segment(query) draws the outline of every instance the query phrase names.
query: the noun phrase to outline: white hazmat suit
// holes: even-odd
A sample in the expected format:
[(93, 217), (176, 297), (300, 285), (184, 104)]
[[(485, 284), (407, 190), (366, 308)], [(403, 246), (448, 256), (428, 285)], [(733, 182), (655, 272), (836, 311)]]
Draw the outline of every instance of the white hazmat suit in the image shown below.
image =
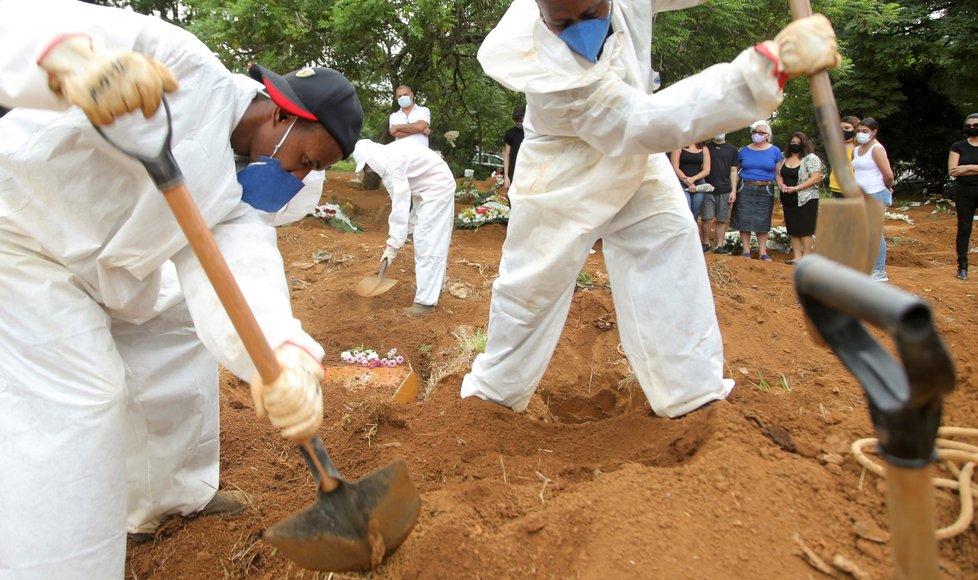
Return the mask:
[(508, 88), (526, 94), (525, 137), (517, 163), (516, 178), (509, 193), (513, 206), (491, 303), (487, 346), (463, 380), (461, 397), (477, 396), (522, 411), (540, 382), (559, 339), (573, 295), (575, 281), (593, 244), (601, 238), (611, 284), (623, 349), (655, 414), (674, 418), (729, 394), (734, 381), (723, 378), (722, 344), (700, 241), (684, 196), (664, 152), (767, 116), (783, 98), (770, 59), (751, 49), (731, 63), (717, 65), (652, 95), (651, 34), (653, 13), (698, 4), (703, 0), (615, 0), (611, 4), (611, 31), (595, 64), (577, 55), (543, 23), (535, 0), (515, 0), (477, 54), (486, 73)]
[[(62, 32), (84, 33), (107, 48), (137, 51), (164, 63), (180, 80), (181, 88), (169, 96), (173, 125), (173, 152), (191, 192), (271, 346), (294, 342), (320, 359), (324, 352), (292, 315), (288, 288), (270, 217), (242, 203), (229, 137), (262, 85), (246, 77), (229, 73), (210, 50), (189, 33), (155, 18), (68, 0), (0, 0), (0, 104), (17, 107), (0, 122), (0, 467), (0, 578), (117, 578), (123, 575), (126, 535), (164, 513), (195, 513), (208, 503), (218, 486), (217, 362), (246, 381), (254, 375), (253, 365), (163, 198), (141, 164), (106, 143), (79, 109), (68, 110), (49, 90), (45, 73), (35, 65), (39, 55)], [(149, 127), (163, 124), (160, 112), (152, 121), (133, 114), (117, 120), (109, 130), (119, 143), (162, 141)]]
[(387, 245), (397, 250), (402, 248), (408, 235), (409, 215), (413, 214), (417, 216), (413, 231), (416, 285), (415, 304), (430, 306), (437, 304), (445, 280), (448, 251), (452, 234), (456, 183), (450, 169), (437, 153), (409, 139), (402, 139), (385, 145), (366, 140), (358, 141), (353, 153), (358, 165), (365, 164), (380, 176), (392, 200)]

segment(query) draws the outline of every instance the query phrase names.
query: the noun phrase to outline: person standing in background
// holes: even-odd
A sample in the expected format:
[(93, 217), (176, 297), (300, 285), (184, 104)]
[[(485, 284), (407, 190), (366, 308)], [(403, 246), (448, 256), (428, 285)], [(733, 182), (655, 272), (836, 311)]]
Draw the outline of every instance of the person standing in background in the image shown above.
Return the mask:
[(823, 165), (818, 156), (814, 154), (810, 141), (803, 132), (795, 132), (789, 137), (788, 154), (779, 165), (775, 175), (780, 191), (786, 229), (791, 240), (794, 257), (785, 263), (792, 264), (814, 251), (814, 236), (818, 211), (819, 195), (818, 185), (823, 177)]
[(705, 180), (715, 189), (705, 195), (701, 216), (701, 238), (704, 244), (709, 245), (710, 237), (711, 219), (714, 223), (715, 240), (714, 254), (729, 254), (725, 241), (726, 227), (729, 216), (731, 193), (737, 189), (739, 153), (738, 149), (725, 141), (725, 134), (720, 133), (705, 145), (711, 156), (710, 173)]
[(429, 147), (429, 139), (431, 118), (430, 109), (416, 104), (413, 90), (408, 85), (400, 85), (395, 92), (395, 99), (399, 109), (389, 115), (389, 133), (398, 140), (407, 138)]
[(957, 257), (957, 279), (968, 280), (968, 255), (972, 228), (978, 202), (978, 113), (972, 113), (965, 118), (964, 129), (966, 139), (955, 143), (951, 147), (948, 160), (948, 173), (954, 180), (954, 187), (957, 218), (956, 253)]
[[(856, 182), (862, 189), (864, 193), (879, 200), (888, 208), (892, 203), (893, 173), (885, 149), (877, 140), (879, 124), (873, 117), (866, 117), (857, 125), (855, 139), (858, 145), (853, 151), (852, 165)], [(879, 253), (871, 276), (874, 281), (885, 282), (889, 280), (885, 269), (886, 249), (885, 235), (881, 235)]]
[(505, 147), (503, 168), (504, 172), (504, 187), (508, 189), (511, 185), (512, 180), (515, 175), (515, 166), (519, 150), (524, 138), (523, 122), (525, 114), (526, 106), (518, 106), (513, 110), (512, 119), (515, 125), (505, 132), (504, 139)]
[[(710, 173), (710, 154), (701, 143), (696, 142), (670, 153), (670, 160), (674, 171), (679, 179), (695, 222), (699, 219), (706, 193), (714, 188), (705, 182), (705, 178)], [(709, 244), (701, 243), (704, 254), (709, 251)]]
[(775, 170), (783, 158), (780, 149), (771, 143), (772, 137), (770, 125), (764, 120), (753, 123), (751, 133), (752, 143), (739, 150), (740, 178), (739, 189), (730, 196), (733, 203), (731, 222), (731, 226), (740, 232), (743, 248), (743, 256), (750, 259), (750, 233), (756, 234), (758, 245), (758, 259), (764, 261), (773, 261), (767, 253), (767, 240), (771, 225), (774, 201)]
[[(853, 150), (856, 146), (855, 139), (856, 128), (860, 122), (860, 118), (853, 116), (846, 116), (841, 119), (840, 125), (847, 151), (847, 158), (850, 164), (849, 168), (852, 172), (851, 163)], [(834, 169), (830, 174), (829, 179), (829, 188), (833, 198), (842, 198), (844, 197)]]

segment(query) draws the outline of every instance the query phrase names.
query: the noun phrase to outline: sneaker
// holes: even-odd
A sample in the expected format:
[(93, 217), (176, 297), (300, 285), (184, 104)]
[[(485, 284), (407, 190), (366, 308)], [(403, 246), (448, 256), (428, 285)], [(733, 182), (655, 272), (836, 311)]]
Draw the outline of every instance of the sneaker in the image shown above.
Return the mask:
[[(221, 515), (234, 516), (244, 511), (247, 506), (252, 505), (253, 501), (247, 493), (241, 490), (217, 491), (213, 498), (200, 511), (192, 515), (201, 516), (212, 516)], [(166, 515), (149, 521), (143, 525), (136, 531), (128, 534), (128, 538), (136, 543), (146, 543), (154, 540), (159, 526), (171, 515)]]
[(705, 243), (703, 244), (702, 245), (702, 249), (703, 253), (709, 253), (711, 249), (710, 245)]
[(406, 316), (414, 318), (428, 315), (435, 312), (435, 305), (426, 305), (415, 303), (410, 307), (402, 309), (402, 311)]
[(883, 270), (874, 270), (871, 275), (871, 280), (878, 282), (887, 282), (889, 279), (887, 273)]
[(718, 246), (712, 251), (716, 254), (730, 254), (730, 252), (726, 247), (722, 246)]

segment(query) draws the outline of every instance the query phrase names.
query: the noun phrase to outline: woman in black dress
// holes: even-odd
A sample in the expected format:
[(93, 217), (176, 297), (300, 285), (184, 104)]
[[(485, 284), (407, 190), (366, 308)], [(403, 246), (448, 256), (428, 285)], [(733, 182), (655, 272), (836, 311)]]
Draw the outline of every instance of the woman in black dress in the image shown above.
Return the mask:
[(791, 238), (794, 258), (785, 262), (791, 264), (813, 252), (815, 230), (818, 211), (819, 193), (819, 184), (823, 177), (823, 163), (814, 153), (808, 137), (803, 132), (796, 132), (791, 135), (784, 160), (778, 166), (775, 177), (779, 188), (787, 232)]

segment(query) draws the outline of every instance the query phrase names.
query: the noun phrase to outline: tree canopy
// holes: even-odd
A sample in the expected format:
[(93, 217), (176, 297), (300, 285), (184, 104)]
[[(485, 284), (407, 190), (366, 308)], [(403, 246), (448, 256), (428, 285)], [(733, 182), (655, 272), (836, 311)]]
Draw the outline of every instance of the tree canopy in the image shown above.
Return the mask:
[[(419, 102), (432, 110), (432, 147), (441, 150), (457, 172), (464, 166), (476, 150), (500, 151), (513, 107), (523, 102), (523, 96), (506, 90), (484, 75), (475, 57), (480, 44), (510, 3), (504, 0), (94, 0), (154, 14), (190, 30), (215, 51), (230, 69), (241, 72), (250, 61), (283, 72), (310, 65), (329, 66), (344, 72), (357, 87), (366, 112), (364, 136), (379, 140), (385, 133), (388, 114), (394, 109), (393, 92), (400, 83), (412, 86)], [(976, 69), (978, 0), (815, 0), (813, 10), (826, 14), (835, 26), (845, 63), (831, 75), (840, 113), (875, 117), (881, 124), (880, 137), (896, 166), (931, 178), (945, 173), (948, 146), (961, 137), (961, 122), (966, 114), (978, 111)], [(791, 19), (785, 0), (711, 0), (700, 7), (659, 14), (654, 26), (653, 67), (661, 73), (665, 86), (717, 63), (731, 60), (741, 51), (762, 40), (773, 38)], [(820, 141), (807, 84), (802, 78), (785, 86), (785, 100), (772, 121), (776, 136), (784, 139), (797, 129)], [(455, 150), (447, 144), (442, 134), (450, 129), (460, 131)], [(746, 131), (730, 134), (733, 144), (747, 143)]]

